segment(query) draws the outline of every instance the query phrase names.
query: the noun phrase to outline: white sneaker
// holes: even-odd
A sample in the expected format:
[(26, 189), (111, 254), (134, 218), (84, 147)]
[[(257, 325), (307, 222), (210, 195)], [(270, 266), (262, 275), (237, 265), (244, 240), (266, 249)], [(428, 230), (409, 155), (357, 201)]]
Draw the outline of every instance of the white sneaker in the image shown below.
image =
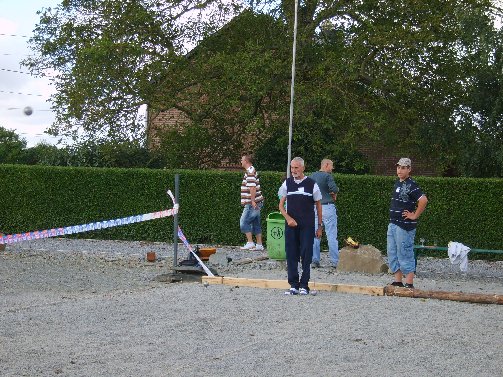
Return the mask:
[(251, 250), (255, 248), (255, 244), (252, 242), (247, 242), (244, 246), (240, 247), (240, 250)]
[(262, 251), (264, 250), (264, 246), (261, 244), (256, 244), (255, 248), (253, 249), (257, 251)]
[(288, 291), (284, 292), (284, 295), (297, 295), (299, 294), (299, 290), (295, 288), (291, 287)]

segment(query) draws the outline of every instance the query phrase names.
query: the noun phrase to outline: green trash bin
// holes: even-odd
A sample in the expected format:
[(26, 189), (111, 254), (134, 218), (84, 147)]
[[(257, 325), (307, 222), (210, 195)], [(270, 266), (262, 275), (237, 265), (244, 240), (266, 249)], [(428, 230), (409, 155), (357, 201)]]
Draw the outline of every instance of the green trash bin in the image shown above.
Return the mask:
[(285, 245), (285, 220), (283, 216), (280, 212), (273, 212), (268, 215), (266, 220), (267, 224), (267, 247), (268, 255), (270, 259), (281, 260), (286, 260)]

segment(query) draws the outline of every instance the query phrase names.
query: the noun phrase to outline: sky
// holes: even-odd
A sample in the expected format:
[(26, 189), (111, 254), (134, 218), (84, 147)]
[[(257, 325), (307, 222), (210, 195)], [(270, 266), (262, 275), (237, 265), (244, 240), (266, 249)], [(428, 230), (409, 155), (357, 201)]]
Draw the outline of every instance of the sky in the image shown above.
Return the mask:
[[(57, 0), (0, 0), (0, 126), (10, 130), (14, 130), (20, 137), (25, 139), (29, 148), (43, 141), (55, 144), (57, 139), (43, 133), (54, 121), (54, 115), (50, 110), (51, 105), (47, 101), (54, 90), (47, 78), (38, 78), (31, 76), (26, 68), (20, 66), (20, 61), (30, 54), (28, 46), (28, 40), (39, 19), (36, 12), (43, 8), (54, 7), (61, 1)], [(34, 110), (31, 116), (24, 115), (23, 109), (28, 106)]]

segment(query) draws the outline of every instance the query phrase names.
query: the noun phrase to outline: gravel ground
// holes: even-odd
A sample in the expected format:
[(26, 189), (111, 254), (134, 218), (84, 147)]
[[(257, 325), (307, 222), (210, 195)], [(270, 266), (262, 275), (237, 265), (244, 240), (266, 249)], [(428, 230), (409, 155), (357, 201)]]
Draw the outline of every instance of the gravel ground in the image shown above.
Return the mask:
[[(199, 283), (164, 283), (155, 279), (169, 272), (173, 265), (171, 245), (159, 243), (56, 239), (47, 239), (10, 245), (0, 255), (0, 376), (11, 376), (336, 376), (503, 376), (503, 306), (446, 301), (321, 292), (316, 296), (294, 297), (284, 296), (281, 290), (213, 285), (206, 287)], [(420, 258), (415, 286), (424, 289), (503, 294), (503, 262), (470, 261), (468, 273), (462, 273), (446, 259)], [(239, 264), (243, 259), (267, 256), (266, 252), (244, 252), (235, 247), (217, 247), (217, 251), (233, 260), (226, 266), (212, 266), (223, 276), (275, 279), (287, 279), (284, 262), (268, 260)], [(381, 286), (391, 282), (391, 274), (373, 275), (336, 272), (328, 267), (327, 254), (322, 253), (322, 268), (312, 271), (313, 280), (321, 282)], [(155, 251), (159, 259), (152, 263), (145, 260), (147, 251)], [(180, 246), (179, 260), (188, 255)]]

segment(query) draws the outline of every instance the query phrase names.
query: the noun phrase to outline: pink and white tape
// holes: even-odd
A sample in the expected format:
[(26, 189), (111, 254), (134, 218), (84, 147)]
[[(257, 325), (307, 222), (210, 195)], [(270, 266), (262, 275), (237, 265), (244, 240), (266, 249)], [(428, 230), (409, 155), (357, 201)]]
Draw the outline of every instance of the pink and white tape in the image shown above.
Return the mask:
[(174, 198), (170, 190), (167, 192), (172, 199), (174, 204), (173, 208), (145, 214), (131, 216), (109, 220), (100, 221), (77, 225), (33, 231), (27, 232), (0, 236), (0, 244), (10, 244), (25, 241), (47, 238), (67, 235), (109, 228), (136, 223), (162, 218), (172, 216), (178, 212), (178, 204), (174, 202)]

